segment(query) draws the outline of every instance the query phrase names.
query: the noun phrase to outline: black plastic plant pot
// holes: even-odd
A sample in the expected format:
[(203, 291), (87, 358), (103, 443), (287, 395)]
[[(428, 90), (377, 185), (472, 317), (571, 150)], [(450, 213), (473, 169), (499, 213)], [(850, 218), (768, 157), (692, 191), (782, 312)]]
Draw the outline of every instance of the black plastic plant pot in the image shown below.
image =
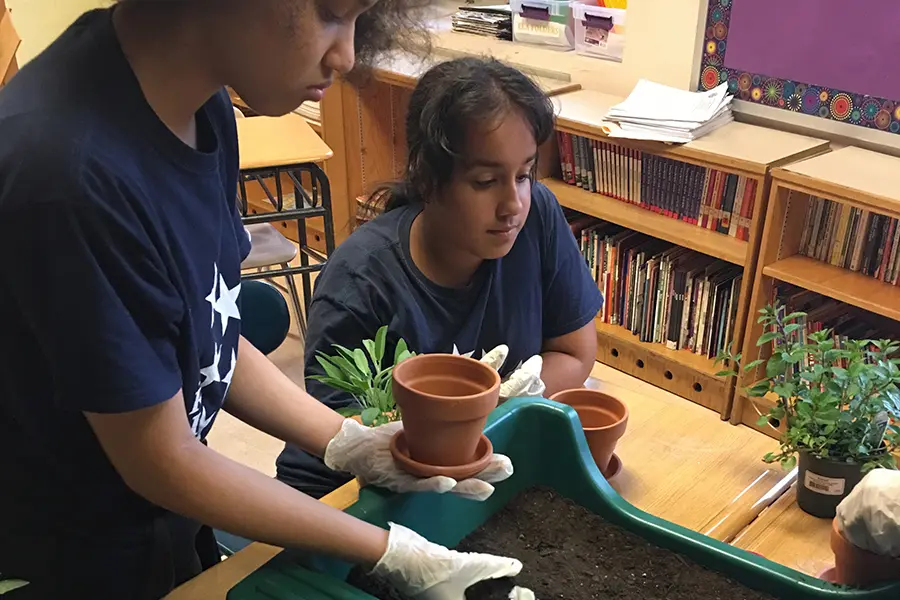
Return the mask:
[(811, 515), (822, 518), (834, 518), (838, 504), (843, 500), (862, 479), (861, 464), (841, 462), (811, 456), (806, 450), (799, 452), (797, 500), (801, 509)]

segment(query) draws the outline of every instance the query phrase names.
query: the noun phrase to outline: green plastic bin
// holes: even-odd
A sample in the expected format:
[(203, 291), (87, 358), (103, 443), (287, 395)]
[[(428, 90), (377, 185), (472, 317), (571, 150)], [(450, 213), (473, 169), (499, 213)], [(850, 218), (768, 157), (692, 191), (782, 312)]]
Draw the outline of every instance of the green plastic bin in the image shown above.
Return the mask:
[[(486, 502), (472, 502), (448, 495), (426, 494), (397, 495), (374, 489), (363, 489), (357, 502), (346, 511), (374, 525), (385, 526), (389, 520), (410, 527), (431, 540), (453, 548), (521, 491), (535, 485), (548, 486), (606, 519), (660, 546), (674, 550), (713, 570), (720, 572), (750, 587), (790, 600), (900, 600), (900, 584), (892, 584), (864, 590), (841, 588), (643, 512), (627, 502), (610, 487), (593, 462), (576, 413), (569, 407), (547, 400), (514, 399), (504, 404), (491, 415), (486, 432), (494, 444), (495, 451), (510, 456), (515, 466), (515, 476), (498, 485), (494, 495)], [(347, 564), (290, 551), (284, 551), (232, 589), (227, 600), (371, 600), (370, 596), (350, 587), (344, 581), (351, 567)]]

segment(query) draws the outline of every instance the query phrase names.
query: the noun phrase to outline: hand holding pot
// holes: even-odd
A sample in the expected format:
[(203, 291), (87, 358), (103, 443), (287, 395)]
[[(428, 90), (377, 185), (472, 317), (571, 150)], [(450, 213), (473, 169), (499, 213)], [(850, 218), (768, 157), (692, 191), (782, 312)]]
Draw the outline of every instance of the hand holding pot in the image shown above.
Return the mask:
[(339, 432), (328, 444), (324, 458), (325, 464), (331, 469), (355, 475), (363, 485), (375, 485), (398, 493), (419, 492), (453, 493), (473, 500), (484, 501), (495, 491), (492, 484), (506, 479), (514, 473), (512, 463), (506, 456), (494, 454), (486, 468), (472, 479), (460, 481), (441, 476), (421, 479), (402, 471), (397, 467), (389, 449), (391, 439), (398, 430), (402, 429), (402, 423), (397, 422), (374, 428), (369, 428), (347, 418)]
[[(539, 355), (535, 355), (510, 374), (500, 385), (500, 397), (501, 401), (517, 397), (542, 397), (546, 389), (545, 385), (541, 379), (542, 365), (543, 358)], [(507, 345), (500, 345), (483, 356), (480, 361), (499, 371), (505, 362), (509, 351)]]
[(430, 542), (408, 528), (391, 523), (387, 551), (375, 567), (372, 573), (387, 580), (399, 591), (408, 596), (428, 600), (463, 600), (465, 591), (469, 586), (484, 580), (515, 576), (522, 570), (522, 563), (515, 559), (481, 554), (457, 552)]

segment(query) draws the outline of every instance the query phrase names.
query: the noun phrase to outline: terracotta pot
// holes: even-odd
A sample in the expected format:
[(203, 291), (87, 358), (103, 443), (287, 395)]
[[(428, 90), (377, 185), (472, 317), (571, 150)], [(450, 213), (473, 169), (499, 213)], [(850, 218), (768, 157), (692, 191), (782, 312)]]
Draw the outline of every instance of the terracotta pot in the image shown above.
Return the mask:
[(864, 587), (887, 581), (900, 580), (900, 558), (879, 555), (860, 548), (848, 541), (842, 534), (837, 523), (837, 519), (833, 519), (830, 540), (830, 545), (835, 557), (835, 567), (827, 573), (827, 579), (835, 584), (859, 587)]
[(577, 412), (592, 455), (600, 471), (608, 478), (614, 474), (611, 463), (617, 442), (625, 432), (628, 419), (628, 408), (623, 402), (614, 397), (596, 390), (586, 389), (574, 389), (558, 392), (549, 399), (570, 406)]
[(406, 442), (410, 457), (420, 463), (433, 466), (458, 466), (476, 461), (476, 450), (489, 413), (498, 406), (500, 378), (496, 370), (476, 360), (458, 355), (442, 354), (424, 354), (407, 359), (393, 369), (393, 393), (396, 404), (401, 410)]

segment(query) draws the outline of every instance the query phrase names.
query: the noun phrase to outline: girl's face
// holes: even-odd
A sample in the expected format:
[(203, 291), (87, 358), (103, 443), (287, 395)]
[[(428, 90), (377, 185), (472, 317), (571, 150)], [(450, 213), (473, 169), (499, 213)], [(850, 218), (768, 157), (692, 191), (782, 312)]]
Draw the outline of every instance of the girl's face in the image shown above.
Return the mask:
[(223, 71), (220, 75), (255, 111), (265, 115), (281, 115), (295, 109), (305, 100), (319, 101), (337, 74), (349, 72), (354, 64), (354, 38), (356, 22), (359, 16), (376, 4), (379, 0), (268, 0), (261, 2), (241, 0), (231, 0), (232, 11), (220, 11), (220, 27), (216, 28), (216, 54)]
[(465, 161), (457, 164), (450, 182), (441, 192), (436, 202), (426, 204), (426, 210), (435, 213), (439, 223), (446, 224), (447, 239), (466, 253), (484, 260), (501, 258), (510, 251), (529, 214), (531, 202), (531, 173), (537, 156), (537, 146), (531, 128), (518, 112), (510, 112), (497, 123), (478, 124), (469, 128), (466, 137)]

